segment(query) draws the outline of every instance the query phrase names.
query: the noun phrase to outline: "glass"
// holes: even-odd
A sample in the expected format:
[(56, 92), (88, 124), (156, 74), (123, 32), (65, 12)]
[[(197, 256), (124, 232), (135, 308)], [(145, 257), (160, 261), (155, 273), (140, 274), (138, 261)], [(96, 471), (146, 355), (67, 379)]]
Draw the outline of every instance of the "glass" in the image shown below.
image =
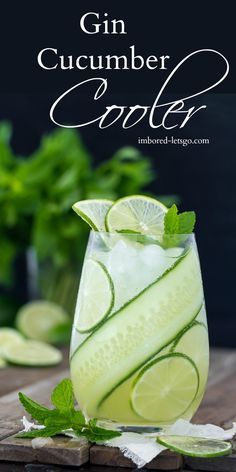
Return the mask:
[(71, 376), (77, 401), (80, 407), (87, 418), (98, 418), (103, 425), (107, 423), (122, 426), (124, 430), (149, 430), (173, 423), (179, 418), (190, 420), (201, 402), (204, 392), (208, 374), (209, 356), (208, 333), (200, 267), (194, 235), (174, 235), (164, 241), (147, 235), (108, 233), (101, 233), (91, 231), (84, 263), (76, 308), (71, 343)]

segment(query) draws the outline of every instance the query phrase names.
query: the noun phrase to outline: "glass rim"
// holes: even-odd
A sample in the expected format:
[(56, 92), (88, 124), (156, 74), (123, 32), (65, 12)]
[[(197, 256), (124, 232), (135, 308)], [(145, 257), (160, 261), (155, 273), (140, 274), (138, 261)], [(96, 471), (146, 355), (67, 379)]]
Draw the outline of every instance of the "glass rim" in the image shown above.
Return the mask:
[(195, 232), (187, 233), (178, 233), (174, 234), (156, 233), (157, 234), (149, 233), (128, 232), (110, 231), (99, 231), (92, 228), (90, 230), (90, 234), (95, 234), (95, 235), (99, 234), (104, 235), (110, 235), (115, 236), (113, 235), (120, 236), (132, 236), (134, 237), (143, 236), (155, 238), (163, 237), (164, 236), (169, 237), (184, 236), (188, 237), (193, 236), (194, 238), (196, 234)]

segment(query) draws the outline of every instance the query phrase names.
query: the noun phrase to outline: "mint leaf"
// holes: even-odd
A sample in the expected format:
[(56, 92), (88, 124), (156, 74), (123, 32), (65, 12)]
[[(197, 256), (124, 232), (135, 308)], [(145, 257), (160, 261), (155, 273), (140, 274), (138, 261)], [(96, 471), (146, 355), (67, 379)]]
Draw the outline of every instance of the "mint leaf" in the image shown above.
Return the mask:
[(32, 400), (27, 396), (21, 392), (19, 392), (19, 399), (24, 408), (32, 417), (33, 418), (39, 422), (44, 424), (46, 419), (50, 415), (52, 414), (52, 410), (49, 409)]
[(61, 431), (58, 427), (54, 427), (50, 426), (52, 427), (45, 427), (44, 429), (38, 430), (34, 430), (26, 432), (18, 433), (16, 436), (16, 437), (21, 438), (29, 438), (46, 437), (50, 437), (55, 436), (61, 433)]
[(72, 414), (71, 421), (72, 419), (72, 426), (70, 426), (74, 429), (78, 429), (77, 428), (85, 426), (86, 423), (85, 418), (82, 412), (78, 410), (77, 411), (75, 410)]
[(171, 208), (166, 212), (164, 220), (164, 226), (165, 234), (191, 234), (195, 226), (196, 218), (195, 212), (191, 211), (178, 214), (178, 208), (174, 203)]
[(109, 430), (111, 429), (106, 429), (96, 426), (97, 422), (97, 419), (93, 419), (89, 421), (87, 426), (81, 430), (83, 431), (81, 432), (77, 431), (77, 435), (82, 435), (86, 437), (88, 441), (96, 443), (97, 442), (102, 442), (121, 436), (121, 434), (119, 431)]
[(192, 233), (193, 231), (196, 220), (196, 216), (194, 211), (184, 212), (179, 214), (177, 206), (174, 203), (171, 208), (166, 212), (164, 220), (164, 229), (163, 246), (166, 248), (180, 245), (187, 239), (187, 235)]
[(49, 415), (45, 420), (45, 426), (50, 427), (57, 427), (62, 430), (71, 428), (72, 421), (69, 415), (63, 414), (58, 410), (56, 409), (57, 410), (52, 410), (52, 414)]
[(70, 379), (64, 379), (55, 387), (52, 393), (51, 398), (52, 403), (58, 410), (63, 411), (73, 410), (74, 408), (74, 400), (73, 389), (72, 384)]
[(196, 219), (196, 215), (194, 211), (190, 211), (188, 212), (184, 212), (178, 215), (178, 226), (179, 224), (178, 233), (181, 234), (188, 234), (192, 233), (195, 225)]
[(174, 234), (178, 233), (178, 210), (176, 205), (174, 203), (170, 209), (169, 209), (165, 215), (164, 222), (164, 228), (165, 234)]
[(62, 413), (58, 410), (53, 410), (51, 415), (47, 417), (44, 424), (48, 427), (58, 426), (61, 430), (71, 429), (69, 428), (75, 429), (79, 429), (83, 428), (86, 424), (84, 416), (81, 411), (75, 411), (77, 410)]

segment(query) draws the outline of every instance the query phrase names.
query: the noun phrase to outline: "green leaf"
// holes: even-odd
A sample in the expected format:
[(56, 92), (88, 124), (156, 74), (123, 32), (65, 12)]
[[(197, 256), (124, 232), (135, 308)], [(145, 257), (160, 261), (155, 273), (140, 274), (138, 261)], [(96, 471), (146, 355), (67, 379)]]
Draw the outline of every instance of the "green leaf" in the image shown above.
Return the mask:
[(106, 429), (96, 426), (97, 420), (95, 419), (91, 419), (93, 420), (90, 420), (86, 428), (83, 428), (82, 432), (77, 431), (77, 434), (82, 435), (86, 437), (88, 441), (96, 443), (98, 442), (102, 442), (110, 440), (116, 437), (122, 436), (120, 435), (122, 434), (118, 431), (110, 430), (111, 429)]
[(196, 219), (196, 215), (194, 211), (190, 211), (188, 212), (184, 212), (178, 215), (179, 225), (179, 234), (188, 234), (192, 233), (195, 225)]
[(178, 214), (178, 209), (174, 203), (165, 215), (164, 222), (164, 231), (165, 233), (163, 239), (163, 247), (171, 247), (182, 244), (186, 240), (187, 236), (185, 235), (191, 234), (194, 228), (196, 220), (195, 212), (191, 211)]
[(196, 220), (196, 216), (194, 211), (185, 212), (178, 214), (178, 208), (174, 203), (171, 208), (165, 214), (164, 225), (165, 234), (189, 234), (193, 231), (195, 224)]
[(27, 396), (21, 392), (19, 392), (19, 399), (24, 408), (32, 417), (34, 419), (43, 424), (44, 424), (46, 419), (51, 415), (53, 414), (53, 410), (51, 410), (32, 400)]
[(61, 433), (61, 430), (57, 427), (45, 427), (44, 429), (36, 430), (34, 430), (26, 432), (18, 433), (16, 436), (16, 437), (21, 438), (31, 438), (31, 439), (39, 437), (50, 437), (55, 436)]
[(165, 216), (164, 222), (164, 226), (165, 234), (174, 234), (178, 233), (178, 210), (176, 205), (174, 203), (172, 206), (167, 212)]
[(83, 427), (86, 423), (85, 418), (82, 412), (78, 410), (76, 412), (76, 410), (72, 413), (71, 420), (72, 426), (70, 426), (74, 429), (78, 429), (76, 428)]
[(66, 409), (64, 413), (58, 410), (53, 410), (53, 414), (50, 415), (45, 421), (45, 425), (48, 427), (56, 427), (56, 426), (62, 430), (71, 429), (69, 428), (76, 429), (80, 429), (85, 426), (86, 422), (84, 416), (81, 411), (75, 411), (77, 410), (67, 411)]
[(71, 428), (71, 423), (72, 425), (71, 419), (69, 414), (62, 414), (60, 410), (56, 409), (57, 410), (52, 410), (52, 414), (49, 415), (45, 420), (45, 426), (50, 427), (57, 427), (61, 429), (62, 430)]
[(51, 398), (51, 400), (53, 404), (57, 409), (61, 411), (65, 411), (72, 410), (74, 407), (74, 400), (73, 389), (72, 384), (70, 379), (63, 379), (55, 388), (52, 393)]

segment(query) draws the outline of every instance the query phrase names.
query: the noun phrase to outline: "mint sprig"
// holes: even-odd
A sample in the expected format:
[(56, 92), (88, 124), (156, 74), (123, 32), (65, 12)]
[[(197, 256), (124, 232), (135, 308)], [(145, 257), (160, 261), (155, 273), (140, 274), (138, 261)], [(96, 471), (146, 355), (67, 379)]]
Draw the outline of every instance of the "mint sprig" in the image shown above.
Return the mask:
[(193, 232), (196, 221), (196, 215), (194, 211), (190, 211), (181, 213), (180, 214), (177, 207), (174, 203), (169, 209), (165, 215), (164, 222), (164, 246), (169, 247), (177, 245), (185, 241), (186, 237)]
[(51, 395), (51, 401), (55, 408), (51, 409), (47, 408), (31, 399), (20, 391), (19, 395), (19, 399), (25, 409), (31, 416), (35, 420), (44, 426), (44, 428), (39, 430), (34, 430), (26, 432), (18, 433), (16, 437), (26, 438), (49, 437), (55, 436), (59, 434), (64, 434), (66, 430), (73, 430), (76, 435), (86, 437), (89, 442), (102, 442), (121, 435), (120, 432), (102, 428), (97, 425), (97, 419), (93, 419), (86, 421), (83, 413), (74, 406), (75, 402), (72, 384), (70, 379), (64, 379), (55, 387)]

